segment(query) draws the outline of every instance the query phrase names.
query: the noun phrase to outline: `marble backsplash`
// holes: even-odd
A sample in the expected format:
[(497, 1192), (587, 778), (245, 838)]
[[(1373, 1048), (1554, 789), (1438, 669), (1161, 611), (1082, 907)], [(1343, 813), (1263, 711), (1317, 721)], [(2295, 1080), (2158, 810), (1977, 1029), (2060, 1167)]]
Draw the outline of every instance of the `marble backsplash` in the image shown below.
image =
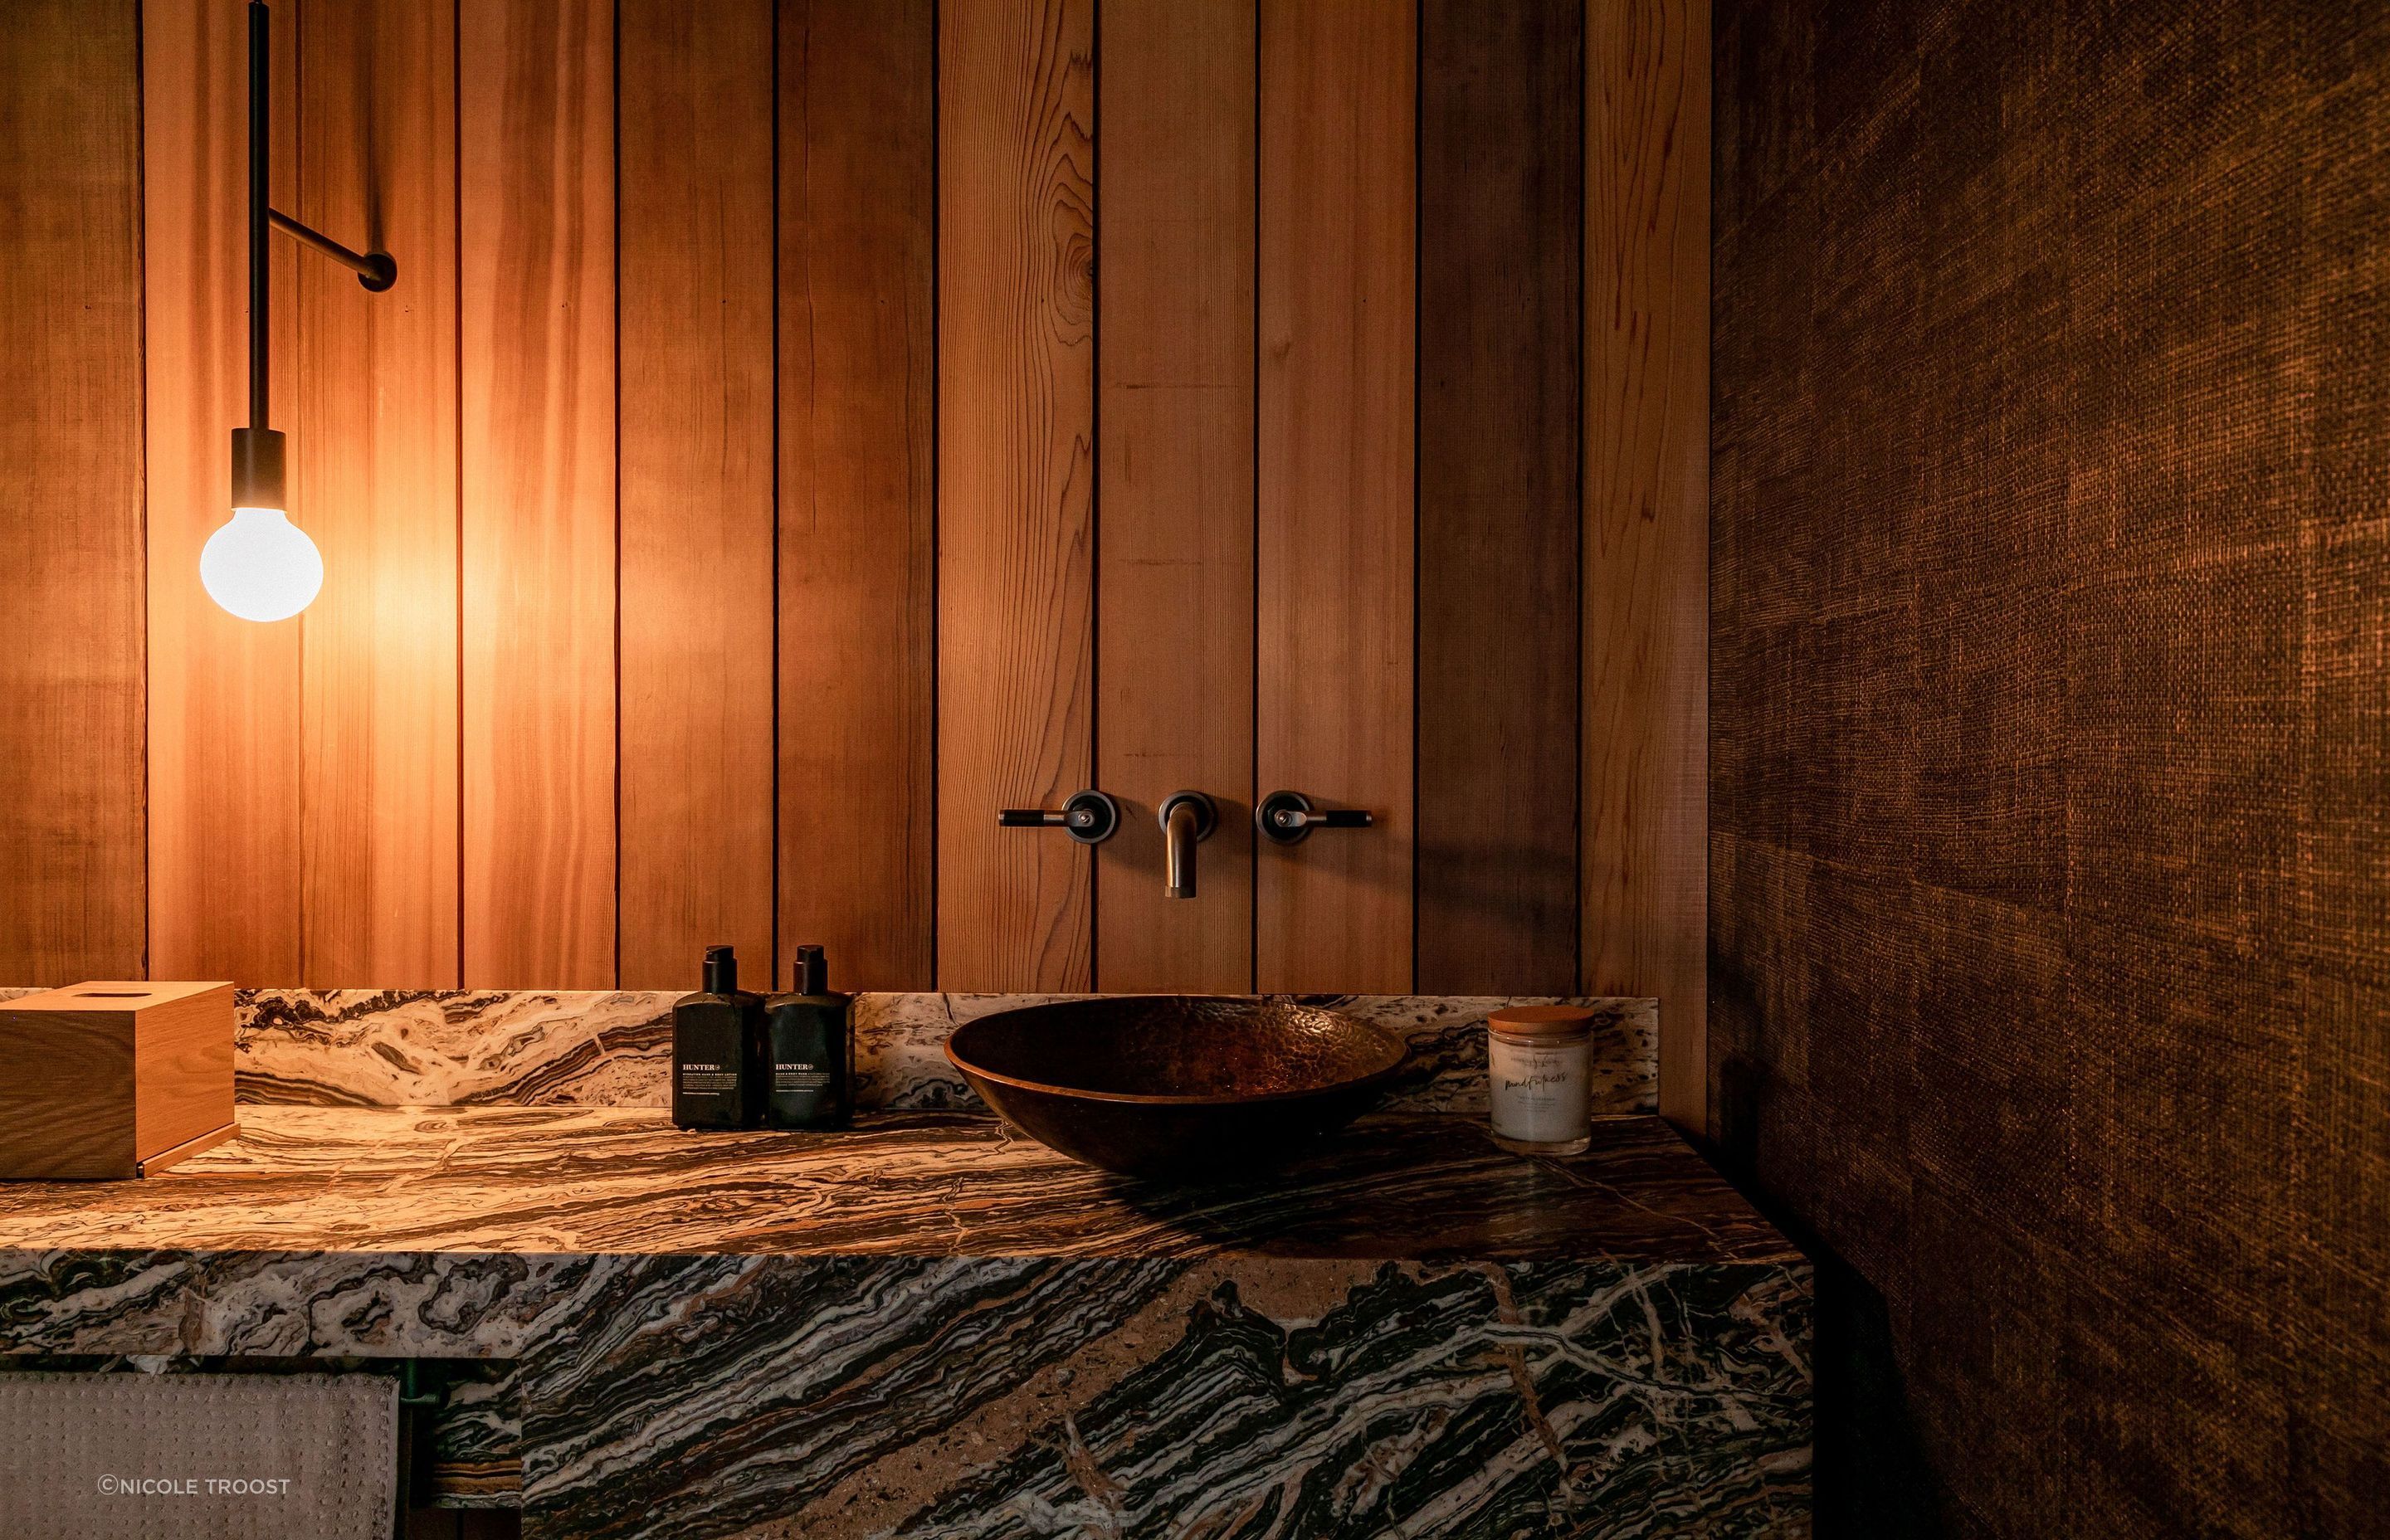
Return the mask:
[[(661, 1107), (668, 1105), (671, 1012), (679, 992), (403, 992), (262, 990), (241, 992), (238, 1065), (241, 1100), (328, 1105), (453, 1105), (503, 1103)], [(978, 1100), (943, 1054), (944, 1042), (957, 1024), (1001, 1010), (1071, 996), (1031, 995), (863, 994), (856, 998), (857, 1105), (872, 1110), (974, 1108)], [(1302, 997), (1368, 1021), (1411, 1045), (1411, 1063), (1389, 1107), (1481, 1113), (1485, 1104), (1484, 1020), (1490, 1011), (1510, 1003), (1546, 1003), (1549, 998), (1311, 995)], [(1600, 1012), (1593, 1070), (1595, 1110), (1603, 1112), (1649, 1111), (1656, 1106), (1656, 1004), (1649, 999), (1584, 1001)]]
[[(251, 1103), (373, 1106), (517, 1104), (662, 1107), (668, 1105), (671, 1011), (679, 992), (265, 990), (238, 993), (238, 1097)], [(944, 1040), (957, 1024), (995, 1011), (1070, 996), (943, 994), (866, 994), (856, 996), (857, 1105), (877, 1110), (977, 1107), (977, 1099), (942, 1053)], [(1555, 997), (1303, 995), (1304, 999), (1367, 1020), (1409, 1043), (1412, 1059), (1389, 1109), (1479, 1113), (1485, 1108), (1484, 1019), (1505, 1004), (1550, 1003)], [(1597, 1009), (1592, 1096), (1596, 1113), (1648, 1112), (1656, 1110), (1657, 1006), (1651, 999), (1600, 998), (1575, 1001)], [(0, 1000), (30, 992), (0, 989)]]
[[(240, 1100), (328, 1107), (467, 1107), (493, 1102), (583, 1107), (672, 1106), (672, 1006), (680, 990), (240, 990), (236, 1060)], [(855, 1103), (869, 1110), (981, 1105), (946, 1058), (946, 1034), (972, 1018), (1074, 995), (855, 995)], [(1354, 1015), (1410, 1044), (1410, 1066), (1385, 1107), (1414, 1112), (1485, 1112), (1484, 1018), (1505, 1005), (1551, 1005), (1553, 995), (1298, 995), (1298, 999)], [(1594, 1113), (1659, 1110), (1659, 1003), (1654, 999), (1572, 999), (1600, 1012), (1594, 1033)], [(0, 1002), (34, 992), (8, 988)]]

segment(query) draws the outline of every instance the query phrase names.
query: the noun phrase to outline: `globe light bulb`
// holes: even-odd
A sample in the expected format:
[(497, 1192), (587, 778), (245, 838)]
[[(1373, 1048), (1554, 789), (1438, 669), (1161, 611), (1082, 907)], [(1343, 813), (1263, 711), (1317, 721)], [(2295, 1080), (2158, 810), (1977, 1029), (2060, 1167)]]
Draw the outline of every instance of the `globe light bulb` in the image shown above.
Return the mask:
[(204, 545), (199, 560), (200, 578), (207, 592), (224, 610), (239, 618), (261, 622), (279, 621), (300, 613), (315, 597), (323, 580), (323, 565), (317, 547), (306, 533), (291, 524), (281, 508), (235, 507), (232, 519), (214, 532)]

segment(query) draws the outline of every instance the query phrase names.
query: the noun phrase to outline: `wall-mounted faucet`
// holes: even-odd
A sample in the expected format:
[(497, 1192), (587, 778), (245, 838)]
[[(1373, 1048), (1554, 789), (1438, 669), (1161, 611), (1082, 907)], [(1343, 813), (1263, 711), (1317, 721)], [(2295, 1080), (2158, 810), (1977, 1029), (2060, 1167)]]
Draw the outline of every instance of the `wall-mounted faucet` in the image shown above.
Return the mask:
[(1171, 795), (1160, 805), (1159, 819), (1165, 837), (1165, 884), (1168, 898), (1194, 898), (1197, 891), (1196, 846), (1210, 837), (1218, 825), (1216, 805), (1209, 795), (1196, 790), (1181, 790)]

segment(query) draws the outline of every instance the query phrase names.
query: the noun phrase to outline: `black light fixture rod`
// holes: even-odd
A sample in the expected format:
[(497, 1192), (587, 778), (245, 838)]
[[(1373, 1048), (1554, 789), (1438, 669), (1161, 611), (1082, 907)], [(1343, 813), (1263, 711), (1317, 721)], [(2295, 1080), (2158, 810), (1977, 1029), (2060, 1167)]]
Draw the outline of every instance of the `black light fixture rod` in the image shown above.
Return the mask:
[(233, 430), (231, 450), (232, 507), (239, 508), (287, 509), (284, 435), (270, 429), (270, 263), (268, 232), (277, 227), (313, 250), (356, 271), (362, 287), (376, 293), (390, 289), (395, 281), (396, 263), (385, 252), (360, 254), (270, 208), (270, 9), (263, 0), (249, 0), (249, 52), (250, 415), (248, 427)]
[(387, 252), (359, 253), (271, 207), (270, 178), (270, 9), (263, 0), (250, 0), (250, 100), (249, 104), (251, 429), (267, 428), (270, 289), (269, 228), (279, 229), (309, 248), (356, 272), (363, 288), (377, 293), (389, 289), (395, 283), (396, 263)]
[(269, 122), (270, 56), (270, 11), (261, 0), (249, 4), (249, 230), (250, 250), (249, 423), (231, 431), (231, 506), (236, 509), (287, 509), (285, 437), (270, 428), (270, 274), (268, 238), (270, 203)]
[(356, 272), (364, 288), (378, 292), (390, 289), (395, 278), (395, 262), (387, 252), (359, 253), (275, 210), (268, 212), (271, 225), (306, 246)]
[(270, 63), (270, 10), (262, 0), (251, 0), (248, 7), (249, 34), (250, 311), (250, 429), (260, 431), (269, 427), (270, 266), (267, 236), (270, 213), (269, 118)]

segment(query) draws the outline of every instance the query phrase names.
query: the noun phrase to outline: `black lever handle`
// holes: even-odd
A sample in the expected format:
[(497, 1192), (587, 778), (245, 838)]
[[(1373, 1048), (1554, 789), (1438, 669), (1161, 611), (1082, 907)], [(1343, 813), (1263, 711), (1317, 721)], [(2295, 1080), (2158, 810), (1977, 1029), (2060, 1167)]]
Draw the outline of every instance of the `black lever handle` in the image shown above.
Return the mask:
[(1262, 799), (1255, 808), (1255, 824), (1262, 836), (1280, 844), (1301, 843), (1315, 828), (1353, 828), (1372, 827), (1373, 817), (1368, 811), (1357, 809), (1316, 810), (1307, 796), (1291, 790), (1278, 790)]
[(1007, 809), (997, 812), (998, 826), (1008, 828), (1060, 827), (1073, 840), (1086, 844), (1098, 844), (1110, 837), (1120, 826), (1119, 805), (1110, 795), (1095, 789), (1084, 789), (1068, 798), (1060, 810), (1027, 809)]

